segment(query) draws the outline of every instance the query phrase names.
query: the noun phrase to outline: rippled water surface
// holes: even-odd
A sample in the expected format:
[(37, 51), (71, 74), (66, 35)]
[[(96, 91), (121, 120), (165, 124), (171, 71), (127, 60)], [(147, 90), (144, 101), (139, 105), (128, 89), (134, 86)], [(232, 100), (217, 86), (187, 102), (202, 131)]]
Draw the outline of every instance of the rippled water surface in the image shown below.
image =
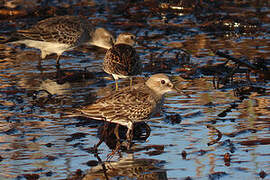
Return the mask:
[[(77, 1), (50, 1), (42, 3), (33, 1), (21, 2), (5, 1), (1, 3), (0, 18), (0, 76), (0, 179), (157, 179), (270, 179), (270, 174), (270, 109), (269, 80), (270, 38), (269, 34), (270, 10), (268, 1), (171, 1)], [(28, 28), (39, 20), (56, 15), (66, 15), (64, 14), (85, 16), (96, 25), (105, 27), (116, 35), (122, 32), (130, 32), (136, 34), (138, 41), (136, 49), (144, 65), (143, 75), (135, 79), (135, 83), (155, 73), (162, 72), (170, 75), (177, 88), (182, 89), (183, 94), (167, 94), (163, 110), (147, 122), (152, 131), (148, 138), (141, 138), (147, 124), (139, 125), (135, 130), (138, 134), (134, 141), (130, 150), (125, 150), (123, 141), (122, 147), (111, 158), (107, 157), (117, 147), (113, 135), (99, 146), (97, 154), (90, 149), (99, 141), (104, 123), (97, 121), (80, 118), (66, 118), (65, 114), (82, 105), (91, 103), (96, 99), (114, 91), (114, 80), (102, 70), (102, 63), (106, 50), (95, 47), (82, 46), (70, 51), (65, 52), (61, 58), (61, 71), (57, 72), (55, 66), (56, 55), (51, 55), (42, 61), (42, 69), (37, 67), (40, 56), (39, 50), (5, 43), (16, 30)], [(129, 86), (128, 80), (121, 80), (120, 87)], [(224, 54), (236, 58), (226, 63), (227, 59)]]

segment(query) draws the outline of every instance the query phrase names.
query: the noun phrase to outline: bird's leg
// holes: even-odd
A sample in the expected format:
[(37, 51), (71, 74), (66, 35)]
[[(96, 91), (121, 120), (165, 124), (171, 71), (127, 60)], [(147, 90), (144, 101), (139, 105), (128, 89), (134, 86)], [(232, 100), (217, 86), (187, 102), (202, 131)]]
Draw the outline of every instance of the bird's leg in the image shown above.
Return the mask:
[(133, 129), (128, 129), (126, 136), (127, 136), (127, 150), (129, 150), (131, 146), (131, 144), (133, 137)]
[(132, 141), (133, 137), (133, 129), (128, 129), (128, 130), (126, 134), (127, 140)]
[(93, 150), (95, 152), (97, 152), (97, 148), (101, 145), (104, 140), (104, 138), (100, 138), (99, 142), (98, 143), (94, 145)]
[(42, 68), (41, 63), (42, 59), (39, 59), (38, 63), (38, 67), (37, 65), (38, 69), (42, 69), (41, 66)]
[(115, 90), (118, 91), (118, 79), (119, 79), (118, 75), (114, 74), (112, 74), (113, 78), (115, 81), (115, 88), (116, 86)]
[(106, 180), (110, 180), (109, 179), (107, 172), (108, 169), (106, 168), (105, 164), (96, 152), (94, 155), (97, 159), (99, 163), (100, 165), (101, 163), (102, 170), (104, 175), (106, 179)]
[(110, 160), (111, 159), (112, 159), (116, 152), (118, 152), (121, 146), (121, 144), (118, 140), (116, 146), (114, 150), (112, 150), (112, 152), (107, 155), (106, 161)]
[(115, 154), (117, 152), (118, 152), (121, 146), (119, 134), (119, 124), (116, 124), (116, 127), (114, 129), (114, 133), (117, 139), (117, 142), (115, 148), (112, 152), (107, 155), (107, 159), (105, 160), (108, 160), (112, 158)]
[(102, 128), (104, 128), (102, 134), (102, 135), (103, 140), (106, 136), (107, 138), (107, 129), (109, 125), (109, 122), (105, 121), (104, 127)]
[(114, 90), (118, 91), (118, 80), (116, 78), (115, 81), (116, 89)]
[(95, 152), (96, 150), (97, 152), (97, 148), (98, 148), (101, 143), (102, 145), (103, 140), (104, 142), (105, 136), (106, 135), (107, 135), (106, 131), (108, 127), (108, 124), (110, 123), (106, 122), (104, 124), (103, 130), (99, 141), (96, 145), (95, 144), (93, 148)]
[(127, 139), (128, 143), (127, 148), (129, 150), (131, 146), (131, 142), (133, 138), (133, 130), (134, 126), (132, 121), (129, 121), (127, 128), (128, 126), (128, 130), (126, 134)]
[(130, 87), (132, 87), (132, 77), (130, 77)]
[(119, 132), (119, 124), (116, 124), (116, 127), (114, 129), (114, 133), (118, 141), (119, 139), (120, 141)]
[(56, 68), (59, 69), (60, 69), (60, 65), (59, 60), (60, 62), (60, 56), (62, 55), (58, 55), (56, 61)]
[(128, 140), (130, 140), (130, 142), (133, 138), (133, 130), (134, 126), (132, 121), (129, 121), (127, 126), (128, 130), (126, 134), (127, 141)]
[(66, 74), (62, 71), (60, 70), (62, 69), (56, 68), (56, 76), (57, 82), (58, 84), (62, 84), (64, 82), (62, 77)]
[[(42, 62), (43, 58), (39, 58), (37, 68), (38, 70), (43, 71), (42, 64)], [(46, 56), (45, 55), (45, 57), (46, 57)]]

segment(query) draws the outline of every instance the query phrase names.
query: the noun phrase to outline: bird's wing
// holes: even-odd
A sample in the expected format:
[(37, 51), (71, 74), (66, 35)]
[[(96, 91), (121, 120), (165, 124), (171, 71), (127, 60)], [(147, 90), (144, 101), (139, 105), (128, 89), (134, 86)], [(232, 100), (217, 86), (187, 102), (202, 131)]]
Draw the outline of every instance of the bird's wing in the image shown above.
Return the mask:
[(114, 74), (118, 74), (127, 76), (140, 74), (141, 70), (141, 63), (139, 59), (139, 57), (136, 53), (135, 49), (131, 46), (123, 44), (117, 44), (107, 51), (104, 59), (108, 64), (108, 68), (112, 68), (111, 71)]
[(91, 31), (91, 26), (86, 20), (79, 18), (81, 17), (69, 16), (59, 16), (57, 17), (49, 18), (41, 21), (39, 22), (31, 28), (26, 30), (19, 30), (18, 33), (23, 36), (30, 39), (35, 40), (51, 42), (65, 43), (68, 44), (75, 44), (85, 31), (89, 29), (89, 27)]
[(101, 119), (112, 122), (129, 121), (141, 121), (145, 120), (149, 118), (156, 107), (157, 103), (155, 99), (147, 92), (140, 90), (129, 89), (131, 90), (121, 91), (113, 94), (100, 99), (93, 104), (86, 106), (80, 110), (86, 117), (97, 119)]

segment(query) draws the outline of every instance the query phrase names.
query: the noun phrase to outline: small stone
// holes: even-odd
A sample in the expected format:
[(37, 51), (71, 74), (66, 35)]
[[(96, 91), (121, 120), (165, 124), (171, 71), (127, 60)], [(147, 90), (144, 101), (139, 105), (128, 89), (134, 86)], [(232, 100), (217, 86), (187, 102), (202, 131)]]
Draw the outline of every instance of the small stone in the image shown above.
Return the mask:
[(91, 160), (86, 163), (88, 166), (97, 166), (98, 165), (98, 161), (94, 160)]
[(228, 153), (225, 153), (224, 156), (224, 161), (226, 166), (230, 166), (230, 159), (231, 161), (230, 156), (232, 156)]
[(187, 153), (184, 149), (181, 154), (182, 155), (182, 159), (186, 159)]
[(50, 161), (53, 161), (58, 158), (56, 156), (48, 155), (46, 158)]
[(24, 174), (22, 175), (26, 178), (24, 179), (31, 180), (35, 180), (39, 179), (40, 176), (37, 174)]
[(54, 146), (53, 145), (52, 143), (48, 143), (46, 144), (45, 145), (45, 146), (50, 147)]
[(50, 177), (50, 175), (51, 177), (53, 173), (54, 172), (50, 171), (46, 173), (46, 176)]
[(263, 179), (267, 176), (266, 172), (262, 170), (259, 174), (259, 176)]
[(83, 173), (81, 169), (77, 169), (75, 173), (77, 177), (78, 176), (81, 176)]

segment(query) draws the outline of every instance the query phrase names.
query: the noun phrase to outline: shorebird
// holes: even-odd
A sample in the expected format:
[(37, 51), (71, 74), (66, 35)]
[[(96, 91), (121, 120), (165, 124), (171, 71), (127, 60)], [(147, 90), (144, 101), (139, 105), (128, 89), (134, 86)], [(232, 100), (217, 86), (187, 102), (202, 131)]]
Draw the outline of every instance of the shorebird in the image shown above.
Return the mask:
[(70, 50), (80, 45), (85, 44), (93, 45), (107, 49), (113, 46), (114, 39), (110, 32), (102, 28), (95, 28), (92, 24), (82, 17), (72, 16), (66, 16), (58, 16), (50, 18), (40, 21), (29, 29), (25, 30), (18, 30), (18, 34), (21, 36), (22, 40), (15, 41), (11, 43), (18, 43), (27, 45), (29, 47), (36, 48), (41, 50), (41, 58), (44, 59), (47, 55), (51, 54), (56, 53), (58, 57), (57, 56), (56, 63), (58, 68), (61, 54), (65, 51)]
[(119, 78), (130, 78), (130, 85), (132, 85), (132, 76), (136, 75), (141, 74), (142, 70), (142, 65), (138, 55), (137, 56), (136, 51), (133, 47), (135, 43), (135, 35), (134, 35), (130, 33), (121, 33), (117, 38), (116, 43), (109, 49), (108, 49), (104, 58), (103, 66), (103, 70), (107, 73), (112, 75), (115, 80), (116, 90), (118, 90), (118, 84), (117, 82)]
[(80, 113), (69, 117), (77, 116), (81, 116), (97, 120), (102, 120), (110, 123), (114, 123), (119, 124), (128, 128), (126, 135), (127, 139), (131, 141), (133, 137), (133, 127), (135, 123), (150, 120), (151, 116), (160, 111), (161, 106), (162, 107), (164, 99), (164, 95), (169, 92), (177, 92), (173, 85), (168, 76), (164, 74), (156, 74), (152, 76), (144, 83), (137, 84), (131, 87), (127, 87), (113, 93), (98, 100), (92, 104), (82, 107), (76, 110)]

